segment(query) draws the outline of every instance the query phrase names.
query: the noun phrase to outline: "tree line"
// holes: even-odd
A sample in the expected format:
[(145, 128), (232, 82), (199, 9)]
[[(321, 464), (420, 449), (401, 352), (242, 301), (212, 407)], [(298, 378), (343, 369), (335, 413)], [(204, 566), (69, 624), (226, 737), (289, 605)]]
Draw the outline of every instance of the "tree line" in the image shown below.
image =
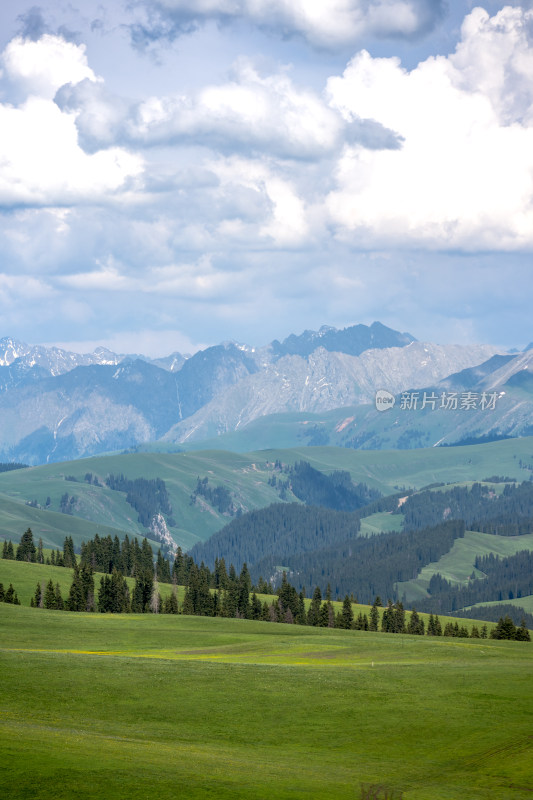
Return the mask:
[[(495, 494), (492, 488), (483, 483), (475, 483), (470, 487), (455, 486), (449, 489), (423, 491), (410, 495), (403, 504), (401, 509), (404, 516), (404, 529), (418, 529), (437, 524), (444, 519), (463, 519), (467, 529), (503, 536), (513, 536), (533, 533), (533, 482), (525, 481), (519, 484), (510, 483), (505, 485), (501, 494)], [(503, 482), (497, 478), (496, 482)]]
[[(65, 537), (61, 562), (74, 570), (68, 596), (63, 600), (59, 583), (38, 583), (30, 605), (41, 608), (76, 611), (99, 611), (103, 613), (179, 613), (176, 585), (186, 586), (181, 613), (203, 616), (222, 616), (305, 625), (424, 635), (425, 626), (416, 609), (412, 608), (408, 620), (402, 602), (389, 600), (382, 613), (379, 627), (380, 596), (375, 597), (369, 616), (361, 612), (355, 618), (352, 606), (354, 595), (345, 594), (342, 610), (334, 612), (331, 587), (329, 582), (324, 597), (319, 586), (315, 586), (310, 604), (306, 610), (305, 587), (299, 590), (288, 581), (287, 574), (283, 572), (281, 584), (271, 602), (260, 601), (257, 594), (272, 593), (272, 585), (260, 576), (255, 586), (245, 562), (238, 575), (232, 563), (227, 571), (224, 558), (216, 558), (213, 571), (202, 562), (200, 566), (179, 548), (172, 564), (158, 552), (156, 559), (147, 538), (140, 547), (136, 538), (131, 543), (126, 535), (122, 545), (117, 538), (97, 536), (83, 545), (79, 565), (75, 555), (72, 537)], [(485, 637), (475, 626), (469, 634), (467, 629), (448, 623), (443, 632), (438, 617), (430, 613), (427, 635)], [(23, 535), (17, 550), (17, 560), (37, 561), (38, 548), (34, 546), (32, 530), (28, 529)], [(163, 601), (158, 588), (158, 582), (173, 583), (172, 594)], [(516, 636), (503, 635), (497, 638), (527, 639), (524, 619)], [(135, 585), (131, 593), (122, 568), (129, 563), (129, 575), (135, 577)], [(104, 572), (96, 596), (94, 581), (94, 571)], [(479, 563), (488, 569), (500, 560), (487, 556), (487, 565), (481, 559)], [(525, 552), (513, 558), (513, 563), (519, 564), (529, 554)], [(436, 527), (442, 536), (442, 527), (453, 532), (453, 522)], [(4, 552), (13, 552), (12, 543), (4, 542)], [(12, 598), (14, 590), (11, 585), (8, 596)]]
[(172, 517), (172, 508), (165, 483), (161, 478), (150, 479), (138, 478), (133, 480), (126, 478), (122, 473), (116, 476), (112, 474), (105, 479), (106, 485), (112, 490), (126, 493), (126, 500), (138, 513), (138, 521), (148, 529), (154, 516), (161, 512), (167, 519), (167, 523), (171, 526), (177, 524)]
[(512, 556), (502, 558), (491, 554), (475, 558), (475, 567), (485, 576), (479, 579), (473, 571), (466, 586), (457, 586), (437, 573), (431, 577), (428, 588), (430, 597), (420, 601), (420, 606), (424, 611), (455, 612), (469, 606), (484, 602), (509, 600), (533, 595), (533, 553), (524, 549)]

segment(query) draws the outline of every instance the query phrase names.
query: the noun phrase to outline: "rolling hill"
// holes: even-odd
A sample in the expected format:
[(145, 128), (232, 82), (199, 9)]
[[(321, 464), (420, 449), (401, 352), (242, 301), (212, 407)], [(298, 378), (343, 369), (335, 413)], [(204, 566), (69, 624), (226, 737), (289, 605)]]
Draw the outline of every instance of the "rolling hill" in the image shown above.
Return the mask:
[[(279, 489), (271, 485), (275, 463), (292, 464), (298, 461), (307, 461), (316, 469), (328, 474), (336, 470), (348, 471), (354, 483), (362, 483), (387, 495), (395, 493), (402, 487), (418, 489), (435, 482), (450, 482), (479, 480), (494, 474), (502, 474), (520, 481), (529, 479), (533, 472), (533, 438), (522, 438), (466, 447), (432, 448), (409, 451), (356, 451), (348, 448), (312, 447), (261, 451), (241, 454), (213, 450), (183, 453), (145, 453), (115, 454), (0, 473), (0, 538), (17, 538), (27, 526), (37, 525), (46, 532), (47, 542), (56, 546), (62, 543), (65, 533), (90, 522), (90, 530), (83, 528), (79, 537), (92, 538), (94, 531), (109, 527), (121, 533), (144, 535), (148, 532), (138, 521), (135, 509), (127, 503), (125, 493), (110, 490), (105, 484), (106, 476), (123, 474), (126, 478), (163, 479), (168, 493), (175, 525), (169, 524), (169, 530), (176, 544), (188, 549), (196, 542), (205, 540), (231, 520), (231, 513), (219, 510), (202, 497), (191, 500), (199, 478), (207, 477), (211, 487), (223, 486), (228, 489), (236, 513), (245, 513), (280, 501)], [(70, 508), (72, 514), (59, 514), (62, 496), (76, 497)], [(98, 478), (98, 487), (84, 479), (88, 473)], [(299, 502), (289, 490), (286, 496), (288, 501)]]

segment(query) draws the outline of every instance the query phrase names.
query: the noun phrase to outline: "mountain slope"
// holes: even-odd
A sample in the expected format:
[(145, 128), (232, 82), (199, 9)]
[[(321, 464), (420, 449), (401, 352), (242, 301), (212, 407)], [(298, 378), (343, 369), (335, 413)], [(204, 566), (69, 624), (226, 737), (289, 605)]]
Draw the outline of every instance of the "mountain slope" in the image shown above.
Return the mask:
[[(108, 475), (124, 475), (128, 480), (162, 478), (169, 496), (174, 524), (168, 523), (169, 530), (176, 543), (185, 548), (207, 539), (232, 519), (231, 511), (221, 511), (204, 496), (191, 500), (199, 478), (208, 478), (209, 488), (225, 487), (229, 492), (234, 509), (241, 513), (266, 507), (281, 500), (277, 479), (287, 480), (276, 468), (276, 461), (284, 465), (305, 461), (316, 469), (329, 475), (336, 470), (347, 471), (354, 483), (362, 483), (387, 495), (396, 494), (401, 487), (420, 488), (434, 482), (450, 482), (479, 480), (490, 475), (501, 474), (521, 481), (528, 480), (533, 473), (533, 438), (523, 438), (466, 447), (392, 451), (357, 451), (348, 448), (310, 447), (239, 454), (213, 450), (172, 454), (146, 453), (100, 456), (64, 463), (57, 463), (0, 473), (0, 540), (6, 530), (23, 529), (34, 524), (34, 515), (38, 511), (51, 530), (50, 513), (55, 512), (67, 526), (76, 518), (85, 519), (96, 525), (110, 525), (123, 532), (143, 534), (144, 528), (139, 524), (136, 511), (128, 504), (124, 493), (110, 490), (104, 483)], [(76, 499), (69, 507), (73, 515), (58, 514), (64, 493)], [(299, 502), (288, 487), (286, 494), (287, 502)], [(87, 474), (97, 477), (100, 486), (86, 480)], [(62, 543), (65, 534), (58, 534), (57, 544)], [(37, 507), (26, 506), (29, 501)]]
[(440, 380), (459, 368), (470, 367), (493, 355), (494, 348), (487, 346), (434, 345), (427, 343), (411, 343), (406, 346), (376, 350), (367, 350), (358, 357), (319, 348), (306, 358), (296, 355), (287, 355), (268, 365), (261, 371), (247, 377), (227, 389), (186, 420), (175, 425), (164, 437), (164, 441), (187, 442), (208, 438), (241, 428), (258, 418), (270, 414), (292, 411), (319, 412), (340, 407), (373, 402), (376, 390), (386, 387), (394, 394), (410, 387), (423, 386)]

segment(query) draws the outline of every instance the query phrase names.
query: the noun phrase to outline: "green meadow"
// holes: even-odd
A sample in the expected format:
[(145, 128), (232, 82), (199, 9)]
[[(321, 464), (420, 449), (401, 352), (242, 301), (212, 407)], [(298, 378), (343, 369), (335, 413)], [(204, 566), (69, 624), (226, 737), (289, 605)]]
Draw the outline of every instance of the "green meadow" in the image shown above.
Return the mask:
[(362, 787), (384, 787), (375, 797), (409, 800), (517, 800), (533, 793), (533, 743), (532, 646), (526, 643), (391, 635), (184, 616), (75, 614), (0, 604), (1, 716), (0, 752), (2, 798), (39, 800), (81, 798), (144, 798), (249, 798), (255, 800), (278, 798), (362, 798)]
[[(109, 474), (123, 474), (129, 478), (164, 479), (176, 524), (171, 530), (176, 543), (188, 550), (196, 541), (204, 541), (232, 519), (201, 500), (190, 502), (199, 477), (208, 477), (211, 487), (224, 486), (231, 492), (234, 503), (244, 511), (265, 507), (280, 500), (278, 490), (269, 484), (275, 460), (289, 465), (304, 459), (319, 471), (347, 470), (355, 482), (363, 482), (385, 494), (395, 493), (401, 487), (420, 488), (436, 482), (472, 482), (497, 474), (522, 481), (530, 478), (533, 467), (533, 436), (465, 447), (435, 447), (417, 450), (369, 451), (340, 447), (295, 447), (291, 449), (263, 450), (244, 454), (217, 450), (176, 453), (144, 452), (106, 455), (69, 462), (56, 463), (0, 473), (0, 541), (7, 538), (17, 541), (26, 527), (32, 527), (36, 540), (41, 537), (46, 547), (62, 546), (65, 535), (71, 535), (76, 546), (98, 535), (136, 535), (142, 538), (146, 533), (123, 493), (84, 482), (85, 474), (92, 473), (102, 484)], [(383, 518), (371, 521), (362, 528), (363, 535), (397, 526), (400, 521)], [(60, 513), (60, 500), (65, 493), (75, 498), (72, 515)], [(289, 493), (289, 500), (297, 500)]]

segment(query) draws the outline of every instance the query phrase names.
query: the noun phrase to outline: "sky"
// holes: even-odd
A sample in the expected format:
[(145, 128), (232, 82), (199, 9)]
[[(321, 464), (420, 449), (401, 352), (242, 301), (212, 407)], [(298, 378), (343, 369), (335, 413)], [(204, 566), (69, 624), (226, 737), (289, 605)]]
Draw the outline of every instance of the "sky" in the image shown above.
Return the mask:
[(177, 350), (184, 353), (227, 340), (258, 345), (325, 324), (340, 328), (376, 320), (428, 342), (489, 343), (505, 348), (522, 348), (532, 341), (533, 257), (533, 2), (503, 4), (487, 0), (482, 6), (460, 0), (109, 0), (52, 0), (41, 6), (1, 0), (0, 27), (0, 333), (33, 344), (55, 344), (85, 353), (102, 344), (118, 352), (161, 356)]

